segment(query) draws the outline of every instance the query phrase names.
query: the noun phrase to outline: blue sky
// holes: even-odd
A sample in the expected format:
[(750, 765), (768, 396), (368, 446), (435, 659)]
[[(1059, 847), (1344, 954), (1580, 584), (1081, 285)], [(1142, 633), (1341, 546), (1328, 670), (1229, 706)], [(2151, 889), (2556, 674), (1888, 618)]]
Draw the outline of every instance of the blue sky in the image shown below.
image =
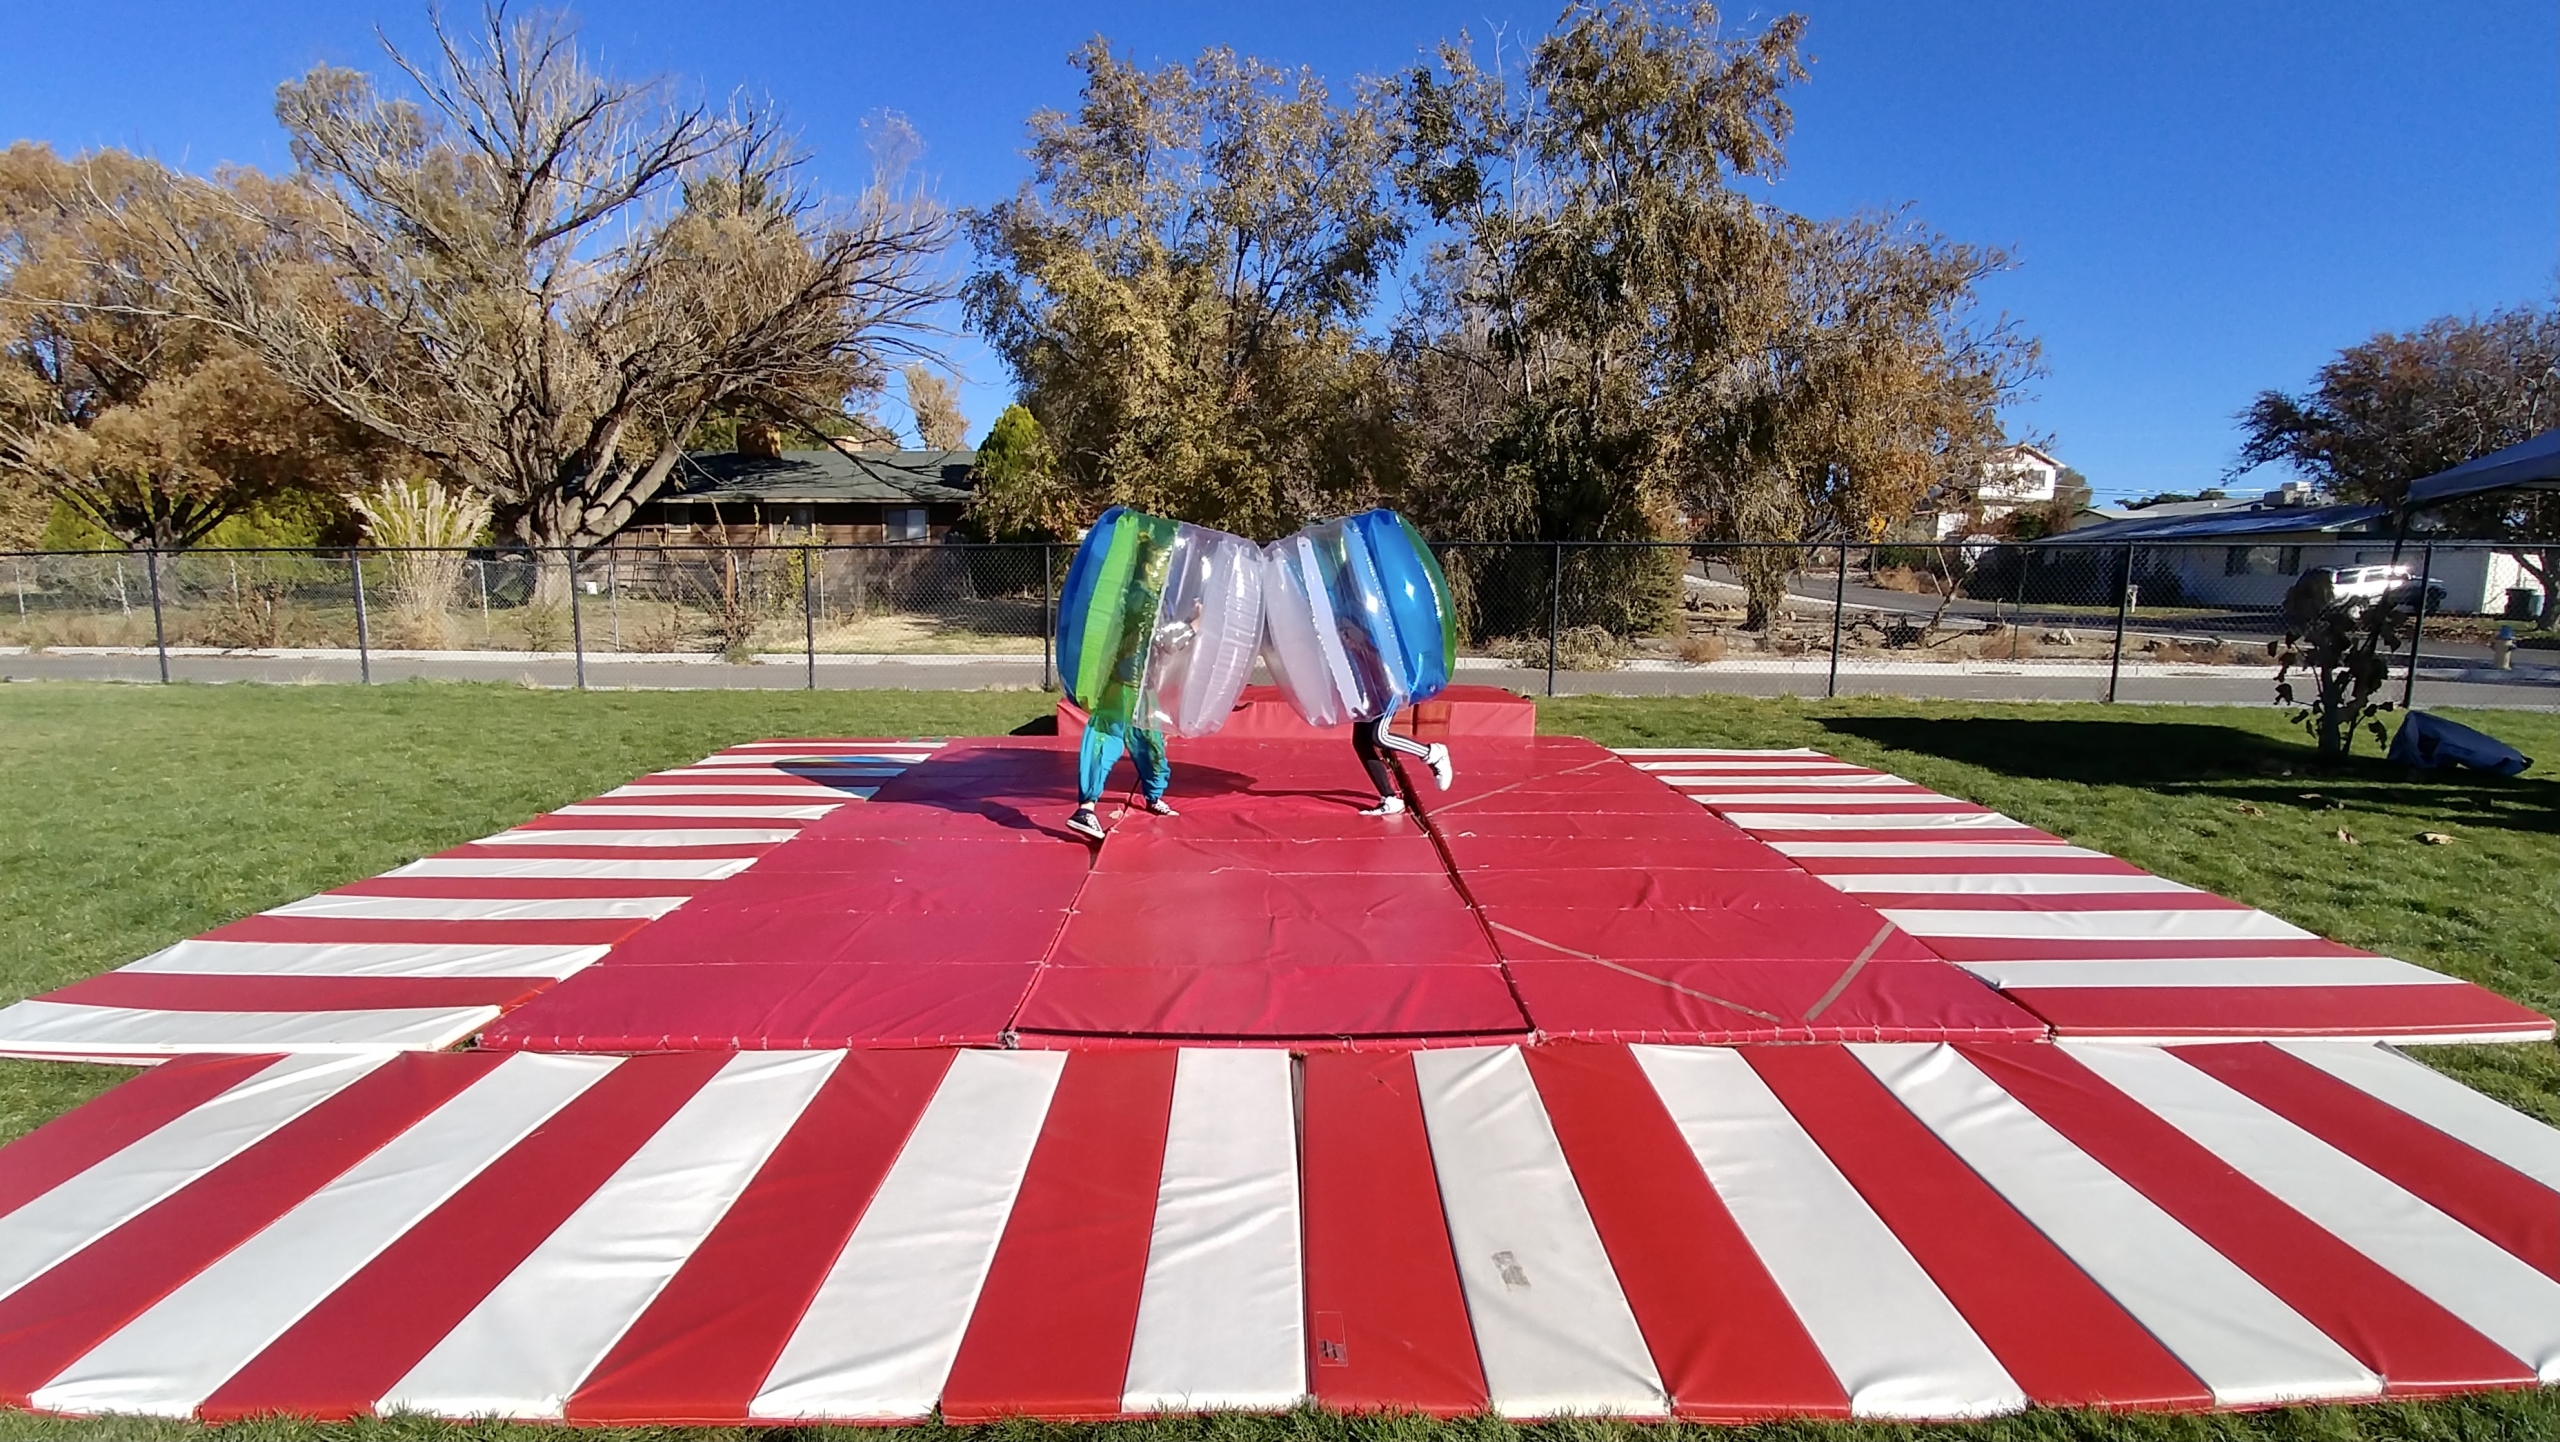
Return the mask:
[[(2560, 282), (2560, 8), (2539, 0), (2468, 0), (2458, 5), (2082, 0), (1807, 0), (1814, 79), (1795, 94), (1798, 130), (1779, 200), (1809, 214), (1906, 203), (1948, 235), (2012, 248), (2021, 264), (1986, 293), (2044, 339), (2050, 372), (2015, 419), (2114, 496), (2213, 485), (2237, 448), (2232, 416), (2261, 387), (2297, 387), (2337, 347), (2439, 315), (2549, 299)], [(694, 4), (593, 0), (578, 7), (590, 45), (620, 71), (675, 74), (716, 95), (741, 86), (781, 103), (817, 154), (821, 181), (849, 190), (864, 176), (861, 118), (882, 107), (909, 115), (929, 145), (923, 167), (948, 203), (983, 204), (1018, 183), (1023, 116), (1074, 101), (1067, 50), (1097, 32), (1145, 60), (1185, 58), (1216, 42), (1340, 81), (1410, 63), (1423, 45), (1463, 28), (1533, 34), (1554, 17), (1547, 3), (1062, 4)], [(318, 62), (378, 68), (377, 22), (405, 41), (422, 31), (422, 5), (85, 0), (76, 13), (19, 0), (0, 7), (0, 138), (133, 147), (194, 168), (229, 160), (280, 168), (288, 161), (268, 109), (274, 84)], [(991, 421), (1010, 389), (993, 359), (963, 338), (951, 344), (975, 429)], [(1734, 5), (1729, 26), (1779, 12)]]

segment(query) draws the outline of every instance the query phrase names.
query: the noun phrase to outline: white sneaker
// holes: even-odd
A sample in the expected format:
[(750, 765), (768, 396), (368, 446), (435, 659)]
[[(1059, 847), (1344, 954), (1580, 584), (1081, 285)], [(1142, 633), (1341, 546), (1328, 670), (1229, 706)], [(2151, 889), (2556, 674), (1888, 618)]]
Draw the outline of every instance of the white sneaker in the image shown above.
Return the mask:
[(1360, 814), (1366, 817), (1391, 817), (1404, 814), (1407, 808), (1401, 797), (1384, 797), (1373, 807), (1363, 809)]
[(1433, 743), (1428, 747), (1426, 762), (1433, 775), (1438, 789), (1444, 792), (1451, 787), (1454, 777), (1454, 768), (1450, 752), (1445, 744)]
[(1181, 814), (1162, 797), (1145, 800), (1144, 807), (1149, 813), (1161, 817), (1177, 817)]
[(1106, 840), (1106, 834), (1092, 807), (1079, 807), (1065, 823), (1069, 830), (1098, 842)]

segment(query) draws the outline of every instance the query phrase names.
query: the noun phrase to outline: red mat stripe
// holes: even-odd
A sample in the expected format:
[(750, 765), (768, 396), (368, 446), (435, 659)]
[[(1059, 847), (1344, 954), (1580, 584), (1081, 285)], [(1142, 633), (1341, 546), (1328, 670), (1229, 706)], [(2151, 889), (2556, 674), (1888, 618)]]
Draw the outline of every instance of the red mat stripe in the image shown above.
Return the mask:
[(943, 1392), (942, 1415), (951, 1422), (974, 1423), (1017, 1413), (1069, 1421), (1118, 1417), (1145, 1274), (1179, 1053), (1168, 1051), (1079, 1052), (1069, 1058), (1001, 1242)]
[(167, 1294), (486, 1073), (501, 1058), (478, 1054), (409, 1054), (383, 1064), (0, 1301), (0, 1401), (24, 1408), (32, 1392)]
[(209, 1057), (168, 1062), (112, 1089), (0, 1149), (0, 1216), (4, 1216), (270, 1066), (279, 1058), (273, 1055)]
[(2231, 1169), (2198, 1143), (2137, 1102), (2108, 1086), (2062, 1048), (2044, 1044), (1967, 1044), (1958, 1048), (2001, 1088), (2292, 1307), (2386, 1381), (2394, 1395), (2419, 1395), (2531, 1382), (2531, 1370), (2417, 1290)]
[(1678, 1416), (1700, 1420), (1741, 1421), (1787, 1416), (1847, 1417), (1850, 1401), (1802, 1323), (1720, 1199), (1632, 1054), (1621, 1046), (1564, 1045), (1524, 1052), (1547, 1114)]
[(2483, 989), (2462, 985), (2423, 984), (2402, 986), (2297, 987), (2013, 988), (2005, 993), (2063, 1034), (2095, 1037), (2223, 1039), (2274, 1036), (2409, 1037), (2430, 1035), (2534, 1038), (2552, 1035), (2552, 1020)]
[(951, 1052), (852, 1052), (836, 1069), (747, 1188), (675, 1276), (567, 1402), (571, 1422), (733, 1425), (746, 1423), (749, 1405), (952, 1063)]
[(409, 876), (385, 875), (334, 888), (326, 895), (385, 896), (445, 899), (553, 899), (686, 897), (699, 895), (719, 885), (716, 881), (678, 878)]
[(1483, 1412), (1490, 1399), (1449, 1243), (1410, 1053), (1336, 1053), (1308, 1055), (1302, 1070), (1302, 1158), (1310, 1380), (1316, 1398), (1345, 1411), (1398, 1408), (1438, 1416), (1469, 1416)]
[(2029, 1396), (2050, 1404), (2201, 1408), (2212, 1400), (2201, 1383), (2032, 1224), (1940, 1142), (1844, 1050), (1828, 1047), (1754, 1049), (1745, 1054), (1750, 1064), (1912, 1254)]
[(2554, 1279), (2560, 1281), (2560, 1193), (2270, 1044), (2175, 1047), (2174, 1053), (2367, 1166)]
[(198, 1410), (207, 1421), (234, 1420), (279, 1411), (325, 1419), (364, 1415), (729, 1061), (722, 1052), (639, 1057), (621, 1064), (486, 1169), (343, 1284), (215, 1392)]

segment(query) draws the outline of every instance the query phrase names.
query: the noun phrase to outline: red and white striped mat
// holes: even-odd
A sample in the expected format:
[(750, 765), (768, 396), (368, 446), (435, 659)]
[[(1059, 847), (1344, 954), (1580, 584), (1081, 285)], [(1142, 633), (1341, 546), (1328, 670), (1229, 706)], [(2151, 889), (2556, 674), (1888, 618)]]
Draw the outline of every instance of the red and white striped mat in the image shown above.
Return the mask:
[(170, 1062), (0, 1151), (0, 1400), (58, 1412), (337, 1416), (382, 1411), (631, 1422), (1109, 1416), (1169, 1410), (1405, 1407), (1439, 1414), (1957, 1417), (2049, 1404), (2195, 1409), (2560, 1382), (2560, 1135), (2382, 1047), (2320, 1041), (2184, 1047), (2031, 1043), (1667, 1047), (1576, 1044), (1293, 1056), (1275, 1049), (664, 1054), (630, 1058), (478, 1053), (201, 1058)]
[(473, 1035), (503, 1012), (591, 964), (650, 922), (740, 871), (809, 824), (929, 756), (940, 742), (781, 739), (739, 745), (378, 876), (241, 919), (102, 975), (0, 1009), (0, 1055), (123, 1063), (198, 1053), (270, 1050), (310, 1053), (443, 1048)]
[(1992, 985), (2064, 1036), (2154, 1040), (2313, 1035), (2433, 1042), (2533, 1040), (2553, 1036), (2553, 1020), (2457, 977), (2327, 940), (2268, 913), (2149, 873), (1988, 809), (1813, 750), (1624, 749), (1618, 753), (1870, 907), (1947, 959)]

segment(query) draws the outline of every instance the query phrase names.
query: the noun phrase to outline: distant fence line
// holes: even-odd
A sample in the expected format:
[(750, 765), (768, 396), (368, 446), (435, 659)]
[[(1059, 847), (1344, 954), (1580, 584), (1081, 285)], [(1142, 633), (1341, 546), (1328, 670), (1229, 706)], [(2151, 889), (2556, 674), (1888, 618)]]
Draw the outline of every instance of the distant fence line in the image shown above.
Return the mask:
[[(512, 548), (194, 548), (182, 551), (0, 552), (0, 642), (33, 650), (104, 648), (155, 652), (165, 681), (171, 652), (352, 651), (365, 681), (377, 652), (568, 655), (583, 687), (589, 657), (649, 655), (804, 661), (812, 689), (825, 655), (1040, 658), (1044, 684), (1054, 684), (1055, 601), (1072, 545), (928, 542), (610, 545), (576, 554)], [(2270, 666), (2285, 592), (2305, 569), (2391, 564), (2390, 538), (2342, 538), (2305, 546), (2178, 542), (2073, 543), (2066, 537), (2034, 543), (1440, 542), (1458, 607), (1463, 666), (1544, 672), (1552, 695), (1558, 673), (1719, 668), (1785, 673), (1837, 695), (1842, 675), (1945, 674), (1948, 667), (2104, 667), (2109, 701), (2129, 666)], [(2540, 583), (2516, 556), (2560, 543), (2411, 540), (2397, 550), (2404, 592), (2430, 601), (2403, 666), (2413, 685), (2422, 646), (2479, 649), (2484, 667), (2501, 625), (2522, 639), (2519, 661), (2559, 660)]]

